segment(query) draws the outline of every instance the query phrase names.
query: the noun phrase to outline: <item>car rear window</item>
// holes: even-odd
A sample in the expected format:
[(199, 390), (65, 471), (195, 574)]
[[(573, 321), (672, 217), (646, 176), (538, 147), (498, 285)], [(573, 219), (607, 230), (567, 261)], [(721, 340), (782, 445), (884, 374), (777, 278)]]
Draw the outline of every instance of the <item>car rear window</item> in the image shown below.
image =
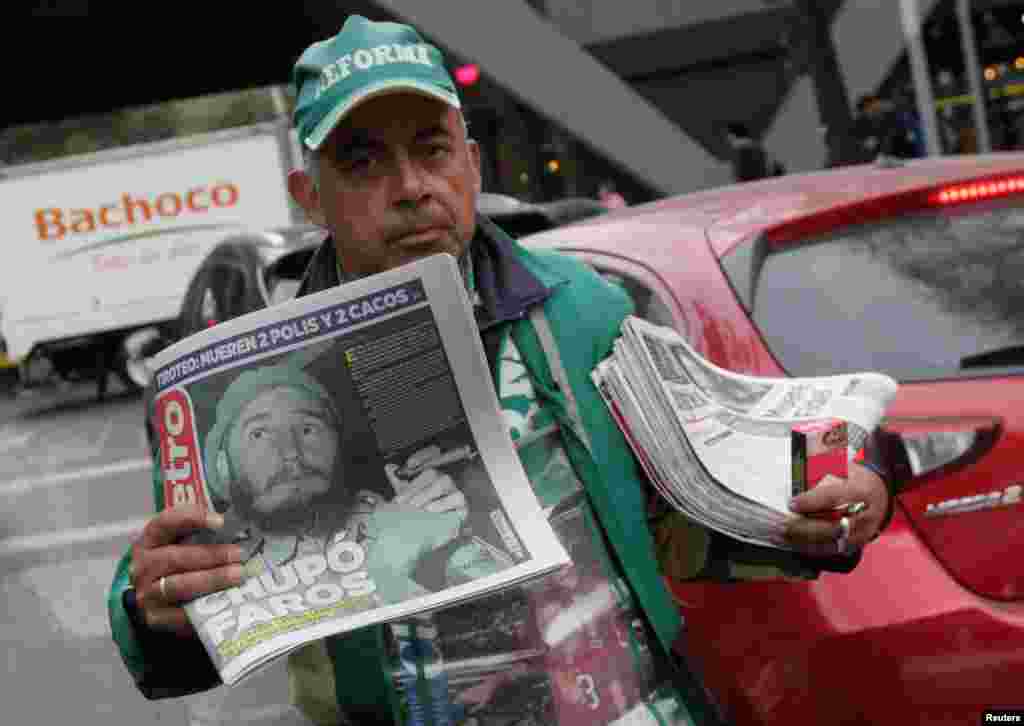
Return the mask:
[(869, 369), (882, 371), (900, 380), (956, 376), (966, 369), (977, 372), (989, 366), (1024, 365), (1024, 206), (1003, 202), (894, 218), (883, 223), (847, 228), (832, 234), (774, 247), (762, 239), (723, 260), (723, 267), (776, 358), (790, 375), (821, 375)]

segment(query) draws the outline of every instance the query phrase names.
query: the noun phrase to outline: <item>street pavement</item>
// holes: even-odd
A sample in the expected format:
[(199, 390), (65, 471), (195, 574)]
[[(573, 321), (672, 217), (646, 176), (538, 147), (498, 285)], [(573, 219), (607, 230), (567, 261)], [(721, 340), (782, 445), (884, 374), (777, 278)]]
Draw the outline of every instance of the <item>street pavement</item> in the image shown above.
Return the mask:
[(0, 393), (0, 513), (0, 638), (8, 667), (0, 685), (0, 724), (26, 726), (73, 723), (77, 726), (212, 724), (292, 723), (277, 705), (287, 701), (286, 680), (279, 665), (229, 693), (224, 687), (203, 696), (150, 702), (139, 694), (111, 641), (106, 610), (106, 595), (118, 560), (154, 510), (153, 496), (140, 397), (112, 385), (106, 401), (96, 402), (94, 386), (79, 386), (16, 397)]

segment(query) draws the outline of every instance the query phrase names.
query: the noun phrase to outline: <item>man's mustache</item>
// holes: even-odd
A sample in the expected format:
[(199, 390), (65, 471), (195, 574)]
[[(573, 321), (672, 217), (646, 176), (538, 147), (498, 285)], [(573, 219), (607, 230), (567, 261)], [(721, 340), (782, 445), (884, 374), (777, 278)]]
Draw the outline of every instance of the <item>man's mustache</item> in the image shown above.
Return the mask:
[(267, 489), (272, 489), (278, 486), (290, 484), (295, 481), (305, 479), (315, 475), (327, 479), (330, 477), (330, 472), (316, 466), (302, 463), (291, 465), (287, 465), (278, 472), (273, 475), (268, 481)]
[(445, 216), (440, 215), (408, 218), (388, 230), (386, 237), (390, 242), (395, 242), (400, 240), (405, 237), (435, 229), (449, 229), (452, 225), (451, 221)]

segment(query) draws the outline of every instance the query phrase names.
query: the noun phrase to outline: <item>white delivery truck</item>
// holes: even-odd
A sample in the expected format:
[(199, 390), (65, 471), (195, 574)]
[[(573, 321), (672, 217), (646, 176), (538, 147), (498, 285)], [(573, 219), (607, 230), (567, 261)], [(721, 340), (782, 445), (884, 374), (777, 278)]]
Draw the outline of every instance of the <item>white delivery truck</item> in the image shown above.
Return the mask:
[(286, 189), (286, 173), (301, 161), (297, 139), (284, 122), (273, 122), (33, 164), (0, 168), (0, 204), (4, 210), (6, 255), (0, 270), (1, 331), (10, 357), (19, 363), (23, 383), (54, 373), (66, 380), (96, 378), (102, 397), (109, 371), (118, 372), (127, 382), (125, 345), (136, 338), (161, 334), (171, 340), (187, 286), (210, 251), (227, 236), (242, 230), (286, 227), (299, 219)]

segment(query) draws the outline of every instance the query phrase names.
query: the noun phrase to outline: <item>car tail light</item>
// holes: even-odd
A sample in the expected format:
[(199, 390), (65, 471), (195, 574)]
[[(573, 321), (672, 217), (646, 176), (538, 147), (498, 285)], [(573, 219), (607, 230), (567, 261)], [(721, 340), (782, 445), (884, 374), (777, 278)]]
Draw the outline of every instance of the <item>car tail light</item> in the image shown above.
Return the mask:
[(931, 204), (945, 205), (996, 198), (1024, 192), (1024, 176), (1002, 177), (997, 179), (981, 180), (946, 186), (936, 191), (930, 198)]
[(941, 471), (945, 472), (965, 466), (977, 460), (991, 449), (998, 435), (1000, 424), (998, 419), (986, 417), (937, 417), (920, 419), (900, 418), (887, 419), (883, 425), (884, 432), (897, 437), (900, 444), (903, 473), (909, 479), (921, 478)]
[(806, 216), (788, 220), (766, 230), (763, 235), (773, 248), (796, 242), (802, 242), (817, 235), (829, 233), (842, 227), (875, 222), (896, 216), (938, 208), (947, 208), (957, 204), (981, 202), (1016, 195), (1024, 195), (1024, 174), (1019, 173), (1003, 174), (966, 180), (960, 182), (878, 196), (838, 206)]

